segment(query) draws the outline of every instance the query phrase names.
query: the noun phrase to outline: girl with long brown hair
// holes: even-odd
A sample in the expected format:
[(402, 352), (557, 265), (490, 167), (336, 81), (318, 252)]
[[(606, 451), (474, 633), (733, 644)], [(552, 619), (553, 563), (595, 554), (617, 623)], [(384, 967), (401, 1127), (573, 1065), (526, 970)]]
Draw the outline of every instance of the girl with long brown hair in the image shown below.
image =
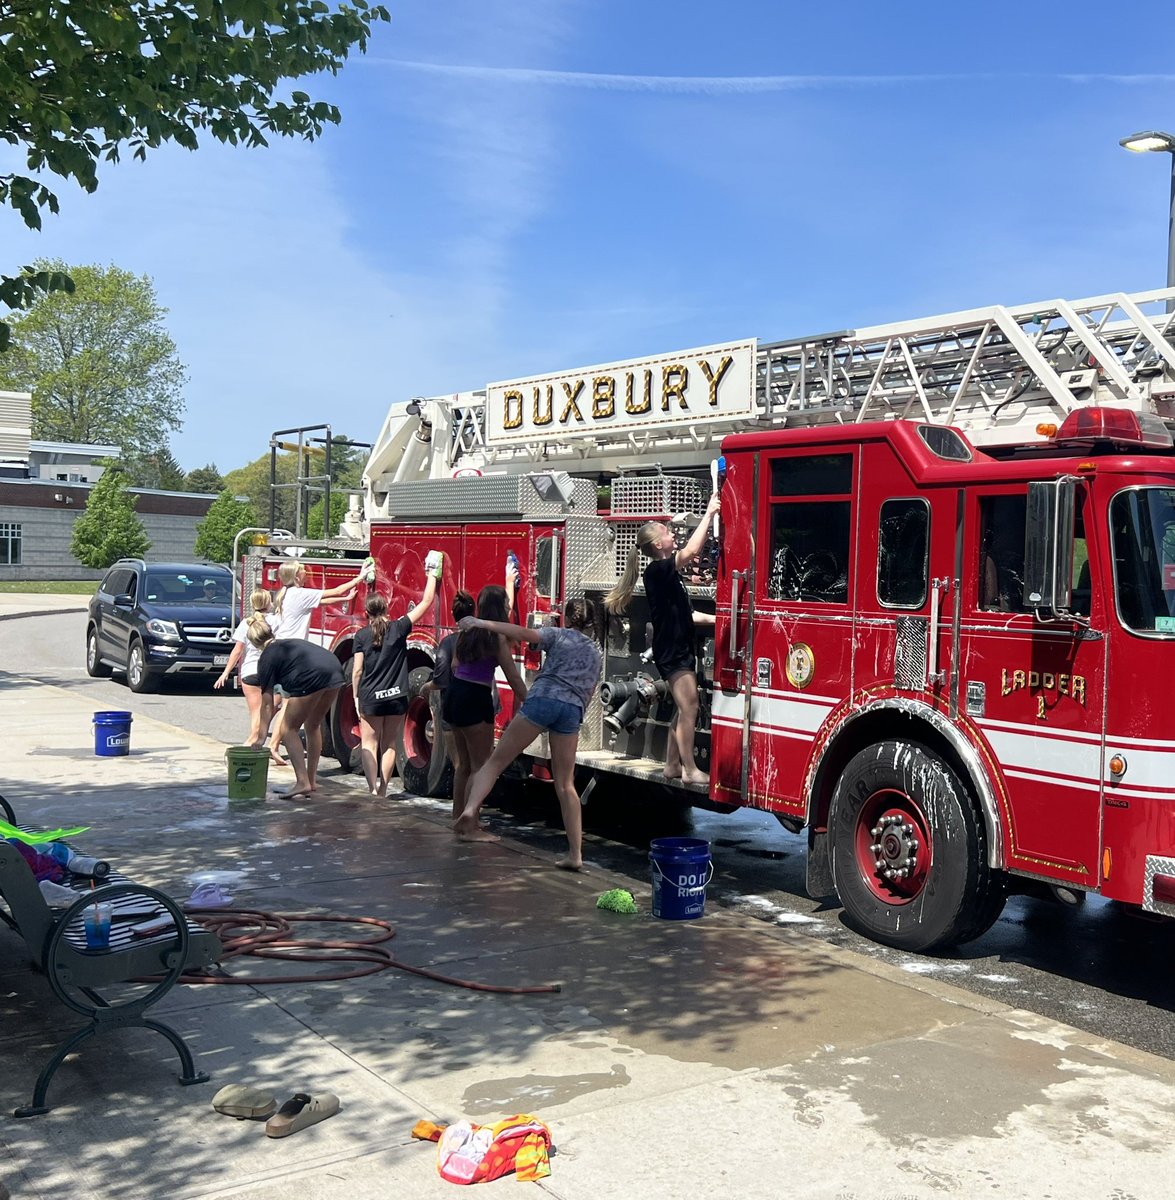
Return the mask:
[(543, 664), (520, 709), (507, 727), (489, 759), (471, 779), (466, 806), (454, 826), (457, 836), (479, 838), (478, 816), (482, 803), (504, 770), (544, 730), (548, 736), (552, 778), (560, 806), (568, 842), (568, 855), (556, 865), (575, 872), (582, 868), (582, 815), (579, 797), (574, 785), (575, 759), (584, 712), (599, 682), (603, 660), (596, 639), (596, 609), (588, 599), (571, 599), (565, 605), (563, 627), (530, 628), (479, 618), (465, 618), (461, 623), (462, 630), (481, 630), (515, 640), (524, 640), (539, 646), (544, 653)]
[(438, 564), (427, 580), (421, 600), (404, 616), (394, 621), (389, 620), (387, 600), (377, 592), (370, 592), (366, 601), (368, 625), (355, 636), (352, 684), (354, 697), (361, 724), (361, 760), (369, 790), (373, 796), (384, 797), (396, 768), (397, 739), (408, 708), (408, 655), (407, 640), (415, 624), (425, 616), (434, 600), (442, 567)]
[[(445, 694), (442, 707), (443, 715), (464, 750), (471, 775), (482, 767), (492, 752), (494, 740), (494, 677), (499, 666), (513, 691), (518, 705), (526, 699), (527, 691), (506, 638), (485, 629), (472, 628), (460, 630), (455, 644), (450, 684)], [(486, 621), (505, 622), (508, 617), (508, 593), (501, 585), (487, 585), (479, 594), (477, 616)], [(479, 828), (471, 830), (463, 826), (456, 831), (464, 840), (492, 840), (491, 836)]]

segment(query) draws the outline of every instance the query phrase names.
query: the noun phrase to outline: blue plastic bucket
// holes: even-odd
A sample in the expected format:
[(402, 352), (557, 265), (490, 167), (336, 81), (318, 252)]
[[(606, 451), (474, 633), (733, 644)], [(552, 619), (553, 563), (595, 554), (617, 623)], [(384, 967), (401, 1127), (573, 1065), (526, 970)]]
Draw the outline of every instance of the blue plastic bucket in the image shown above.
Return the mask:
[(131, 712), (121, 711), (101, 711), (93, 713), (93, 721), (95, 736), (95, 755), (104, 757), (123, 756), (130, 754), (130, 730), (133, 719)]
[(652, 911), (654, 916), (669, 920), (688, 920), (703, 917), (706, 888), (713, 874), (709, 842), (701, 839), (685, 838), (664, 838), (652, 840), (649, 857), (652, 870)]

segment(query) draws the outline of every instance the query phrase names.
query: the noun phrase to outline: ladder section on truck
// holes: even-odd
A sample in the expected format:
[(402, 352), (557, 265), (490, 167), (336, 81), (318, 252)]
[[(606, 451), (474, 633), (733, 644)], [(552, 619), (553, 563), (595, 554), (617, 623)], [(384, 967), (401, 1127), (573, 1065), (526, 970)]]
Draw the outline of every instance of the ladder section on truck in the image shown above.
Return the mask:
[(1032, 439), (1036, 424), (1064, 418), (1073, 408), (1090, 403), (1126, 405), (1170, 418), (1175, 397), (1175, 316), (1164, 309), (1175, 288), (1128, 295), (1121, 293), (1076, 301), (1053, 301), (1011, 308), (996, 306), (927, 319), (760, 346), (757, 364), (757, 397), (761, 424), (794, 426), (904, 418), (962, 427), (977, 444)]
[(742, 414), (640, 429), (639, 422), (550, 431), (540, 438), (523, 430), (514, 442), (486, 436), (487, 390), (416, 400), (390, 414), (369, 464), (369, 516), (390, 515), (389, 488), (426, 479), (445, 479), (464, 472), (520, 474), (558, 467), (579, 474), (617, 471), (635, 461), (656, 461), (673, 471), (694, 468), (716, 456), (723, 437), (749, 428), (788, 427), (902, 418), (959, 426), (977, 445), (1035, 440), (1037, 423), (1060, 423), (1073, 408), (1093, 403), (1124, 405), (1175, 421), (1175, 315), (1165, 310), (1175, 293), (1175, 288), (1006, 307), (994, 306), (921, 319), (756, 345), (752, 394)]

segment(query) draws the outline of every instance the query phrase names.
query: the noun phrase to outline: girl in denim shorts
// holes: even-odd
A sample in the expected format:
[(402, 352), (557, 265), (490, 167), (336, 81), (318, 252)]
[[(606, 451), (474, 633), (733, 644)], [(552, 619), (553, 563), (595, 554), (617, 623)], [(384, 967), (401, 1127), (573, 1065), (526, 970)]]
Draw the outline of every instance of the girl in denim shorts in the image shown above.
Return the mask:
[(530, 687), (524, 704), (505, 730), (488, 761), (471, 777), (466, 805), (453, 827), (458, 836), (466, 840), (498, 840), (478, 825), (478, 812), (500, 774), (542, 731), (548, 734), (551, 770), (568, 840), (569, 854), (557, 864), (564, 869), (579, 871), (582, 866), (582, 812), (574, 781), (575, 759), (584, 712), (599, 682), (603, 661), (595, 636), (597, 625), (595, 607), (587, 599), (572, 599), (565, 605), (563, 626), (534, 629), (471, 617), (461, 620), (461, 629), (482, 628), (511, 640), (535, 643), (545, 652), (542, 668)]

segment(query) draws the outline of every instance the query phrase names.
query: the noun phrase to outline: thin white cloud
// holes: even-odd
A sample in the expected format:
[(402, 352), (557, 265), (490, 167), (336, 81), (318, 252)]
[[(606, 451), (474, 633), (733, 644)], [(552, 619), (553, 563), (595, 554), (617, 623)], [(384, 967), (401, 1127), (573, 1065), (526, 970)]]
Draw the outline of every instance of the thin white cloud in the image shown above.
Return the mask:
[(712, 76), (679, 76), (639, 75), (451, 64), (371, 57), (362, 61), (373, 66), (386, 66), (439, 76), (493, 82), (621, 92), (712, 95), (739, 95), (793, 91), (896, 87), (942, 83), (1024, 80), (1049, 80), (1080, 84), (1103, 83), (1126, 85), (1175, 85), (1175, 74), (1064, 74), (1028, 73), (1012, 74), (1000, 72), (828, 75)]

